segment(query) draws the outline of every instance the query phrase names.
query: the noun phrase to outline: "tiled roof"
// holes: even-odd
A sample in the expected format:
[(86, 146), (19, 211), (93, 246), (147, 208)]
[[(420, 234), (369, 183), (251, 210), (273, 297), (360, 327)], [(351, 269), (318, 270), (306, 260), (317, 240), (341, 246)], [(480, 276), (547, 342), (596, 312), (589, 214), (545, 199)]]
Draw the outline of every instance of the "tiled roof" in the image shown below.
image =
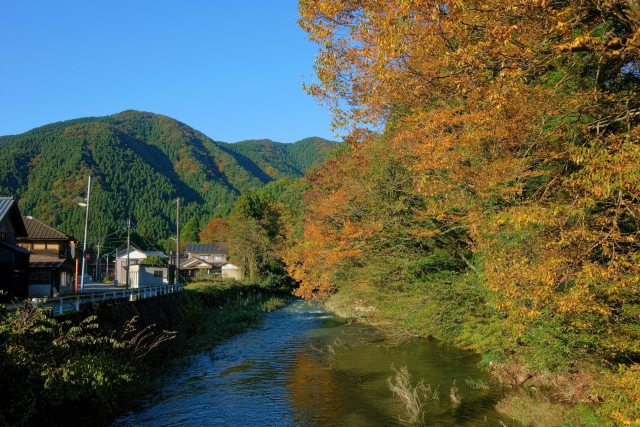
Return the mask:
[(58, 268), (64, 265), (64, 261), (37, 261), (35, 262), (30, 262), (29, 266), (32, 268)]
[(154, 256), (164, 258), (168, 258), (168, 256), (162, 251), (146, 251), (145, 253), (150, 257)]
[(30, 216), (26, 216), (22, 218), (27, 230), (28, 236), (26, 239), (31, 240), (70, 240), (68, 236), (54, 228)]
[(180, 269), (199, 269), (203, 268), (207, 269), (213, 267), (213, 265), (212, 264), (198, 258), (192, 257), (185, 261), (180, 264)]
[(186, 244), (186, 251), (189, 253), (220, 254), (227, 254), (228, 249), (226, 244), (219, 243), (217, 244)]

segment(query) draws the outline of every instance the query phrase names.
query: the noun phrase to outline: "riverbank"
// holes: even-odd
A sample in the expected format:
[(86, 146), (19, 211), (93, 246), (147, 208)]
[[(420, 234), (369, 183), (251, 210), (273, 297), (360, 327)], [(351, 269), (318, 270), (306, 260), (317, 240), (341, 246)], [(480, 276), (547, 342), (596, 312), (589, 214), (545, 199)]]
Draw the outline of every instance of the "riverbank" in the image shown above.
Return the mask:
[(0, 411), (0, 425), (107, 425), (120, 414), (135, 407), (147, 396), (158, 389), (168, 373), (180, 368), (182, 357), (212, 348), (229, 337), (256, 326), (265, 314), (284, 305), (287, 295), (257, 286), (227, 281), (190, 283), (182, 294), (162, 297), (131, 303), (107, 304), (68, 316), (53, 317), (50, 310), (34, 307), (19, 309), (13, 317), (3, 313), (0, 323), (1, 352), (0, 371), (4, 380), (0, 383), (0, 392), (8, 397)]
[(184, 293), (188, 301), (180, 327), (176, 347), (180, 355), (187, 355), (208, 350), (232, 336), (241, 333), (258, 325), (265, 314), (282, 307), (291, 297), (289, 290), (274, 290), (255, 285), (245, 285), (234, 281), (217, 280), (209, 282), (197, 282), (189, 284), (185, 289)]
[[(488, 320), (468, 315), (481, 310), (474, 310), (473, 306), (483, 303), (467, 277), (441, 278), (436, 282), (416, 284), (413, 288), (394, 290), (359, 285), (342, 289), (324, 301), (325, 308), (342, 318), (376, 327), (400, 339), (429, 336), (462, 349), (474, 351), (482, 356), (478, 366), (492, 373), (495, 378), (511, 390), (495, 407), (498, 411), (526, 426), (578, 425), (587, 426), (610, 425), (630, 425), (616, 419), (620, 405), (626, 405), (632, 412), (638, 405), (639, 390), (631, 375), (626, 376), (589, 366), (560, 372), (540, 371), (518, 360), (517, 349), (510, 349), (513, 355), (511, 360), (492, 358), (500, 341), (494, 336), (482, 335), (488, 328), (479, 324)], [(453, 292), (461, 297), (451, 300), (443, 297), (442, 286), (448, 286), (448, 296)]]

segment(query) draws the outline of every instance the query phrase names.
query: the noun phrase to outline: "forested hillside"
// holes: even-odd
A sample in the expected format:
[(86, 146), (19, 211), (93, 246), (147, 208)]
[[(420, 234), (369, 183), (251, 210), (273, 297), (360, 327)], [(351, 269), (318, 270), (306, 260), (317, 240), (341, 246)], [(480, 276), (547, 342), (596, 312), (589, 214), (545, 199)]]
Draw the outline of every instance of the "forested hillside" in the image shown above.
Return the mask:
[[(333, 108), (337, 125), (354, 125), (349, 150), (310, 175), (303, 235), (286, 257), (290, 272), (301, 284), (298, 293), (307, 297), (332, 295), (333, 306), (349, 309), (354, 317), (389, 325), (404, 333), (432, 335), (483, 354), (482, 364), (516, 387), (524, 384), (545, 392), (557, 405), (538, 399), (546, 409), (556, 411), (553, 425), (637, 425), (640, 421), (640, 130), (640, 6), (633, 0), (530, 1), (390, 1), (300, 0), (301, 25), (321, 48), (316, 62), (317, 78), (307, 89)], [(522, 396), (503, 403), (530, 421), (533, 410)], [(385, 129), (381, 135), (366, 131), (373, 124)], [(578, 405), (576, 412), (566, 411), (566, 404)]]
[(84, 211), (77, 204), (79, 198), (85, 196), (87, 175), (93, 175), (91, 235), (96, 243), (101, 237), (122, 234), (127, 216), (131, 216), (135, 226), (135, 235), (145, 241), (154, 243), (171, 235), (175, 222), (175, 198), (183, 198), (182, 222), (198, 229), (213, 215), (226, 215), (243, 189), (256, 189), (277, 178), (301, 176), (309, 167), (323, 160), (334, 143), (316, 137), (293, 144), (284, 144), (271, 141), (246, 141), (236, 145), (213, 140), (184, 124), (165, 116), (135, 111), (126, 111), (112, 116), (79, 119), (47, 125), (19, 135), (0, 137), (0, 194), (18, 197), (22, 214), (35, 216), (71, 235), (81, 236)]
[(322, 138), (313, 137), (301, 140), (293, 144), (283, 144), (268, 140), (250, 140), (234, 143), (231, 148), (239, 155), (245, 157), (245, 161), (249, 159), (248, 165), (254, 165), (267, 175), (262, 177), (266, 180), (278, 179), (288, 177), (302, 176), (308, 169), (317, 164), (319, 158), (324, 159), (335, 146)]

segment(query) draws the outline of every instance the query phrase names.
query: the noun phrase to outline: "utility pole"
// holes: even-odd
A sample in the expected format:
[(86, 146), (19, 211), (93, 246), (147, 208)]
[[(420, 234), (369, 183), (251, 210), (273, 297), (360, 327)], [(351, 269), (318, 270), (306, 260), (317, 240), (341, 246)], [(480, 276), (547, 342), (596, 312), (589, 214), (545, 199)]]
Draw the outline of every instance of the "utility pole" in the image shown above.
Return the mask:
[(132, 219), (128, 218), (127, 239), (127, 259), (126, 276), (126, 280), (125, 285), (126, 289), (129, 289), (130, 263), (130, 238), (131, 220)]
[(78, 279), (79, 265), (78, 252), (76, 248), (75, 251), (75, 276), (74, 289), (74, 293), (78, 294), (78, 287), (79, 283)]
[(86, 207), (84, 230), (83, 253), (81, 273), (80, 292), (81, 293), (83, 292), (86, 260), (86, 256), (87, 236), (89, 215), (90, 201), (91, 180), (91, 176), (89, 175), (88, 179), (87, 194), (86, 203), (80, 203), (80, 206)]
[(109, 253), (106, 254), (107, 259), (106, 272), (106, 277), (108, 277), (109, 273)]
[(101, 282), (100, 277), (100, 269), (101, 271), (100, 265), (101, 261), (100, 254), (100, 250), (101, 246), (99, 245), (97, 245), (97, 261), (95, 275), (96, 273), (96, 281)]
[(179, 256), (180, 252), (179, 245), (179, 214), (180, 200), (181, 199), (177, 198), (176, 203), (176, 255), (175, 262), (174, 283), (177, 285), (179, 282), (179, 263), (180, 265)]

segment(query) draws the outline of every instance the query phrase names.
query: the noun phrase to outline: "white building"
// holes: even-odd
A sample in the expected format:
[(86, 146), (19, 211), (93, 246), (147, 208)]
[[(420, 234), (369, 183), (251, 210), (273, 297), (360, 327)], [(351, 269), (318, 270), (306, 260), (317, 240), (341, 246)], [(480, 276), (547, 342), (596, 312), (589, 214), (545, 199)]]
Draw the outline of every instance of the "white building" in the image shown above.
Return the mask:
[(230, 278), (238, 280), (242, 280), (243, 276), (241, 268), (233, 264), (229, 263), (227, 263), (221, 267), (221, 274), (223, 278)]
[(166, 285), (168, 284), (168, 267), (164, 266), (138, 265), (131, 265), (129, 274), (130, 274), (129, 284), (132, 289)]
[(119, 253), (115, 262), (115, 285), (126, 283), (126, 277), (127, 261), (128, 259), (131, 266), (138, 265), (145, 259), (149, 257), (159, 257), (164, 259), (169, 258), (161, 251), (144, 251), (135, 247), (131, 247), (128, 258), (127, 255), (127, 251), (125, 250)]

